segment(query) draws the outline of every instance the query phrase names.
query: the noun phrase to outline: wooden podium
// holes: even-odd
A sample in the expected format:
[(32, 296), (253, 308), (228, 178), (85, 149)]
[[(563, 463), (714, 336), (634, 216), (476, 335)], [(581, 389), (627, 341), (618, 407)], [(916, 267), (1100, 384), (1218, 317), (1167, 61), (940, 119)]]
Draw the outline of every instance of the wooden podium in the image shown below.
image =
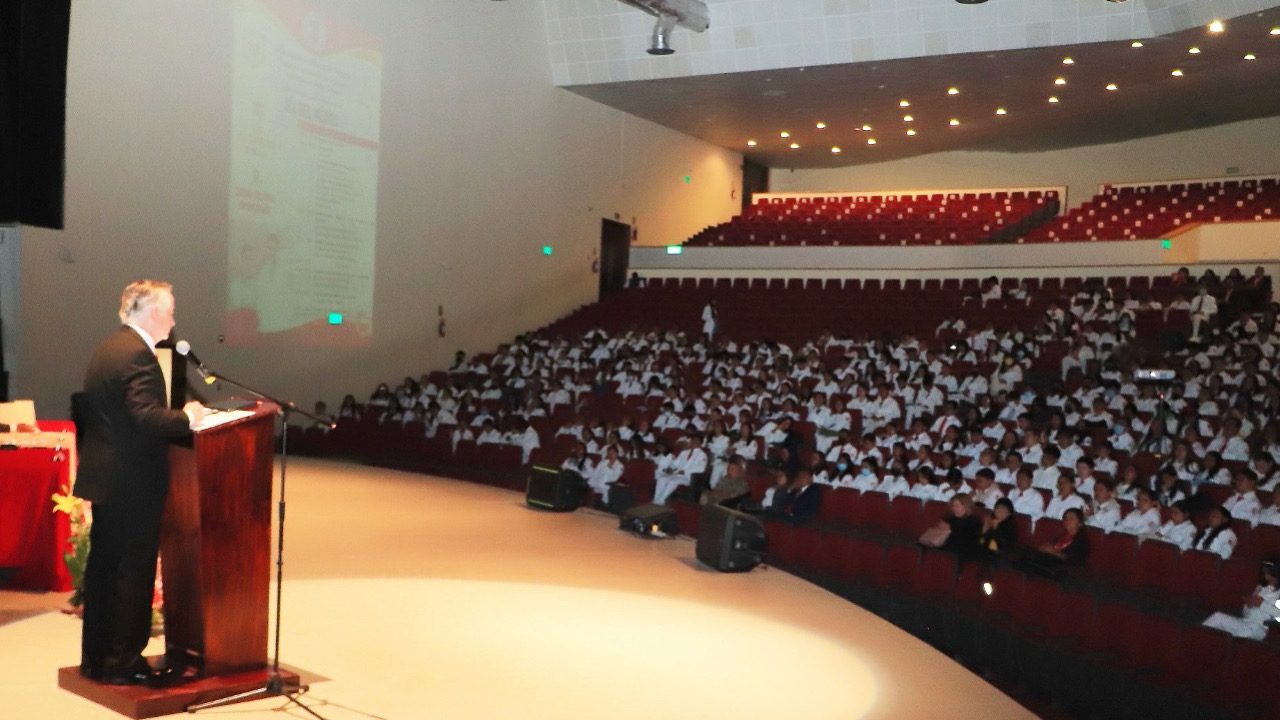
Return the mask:
[[(161, 535), (161, 554), (164, 591), (166, 656), (182, 659), (199, 671), (200, 679), (165, 689), (130, 686), (107, 686), (83, 679), (76, 668), (60, 669), (59, 686), (130, 717), (144, 718), (184, 711), (190, 705), (238, 694), (265, 685), (268, 673), (268, 631), (271, 558), (272, 484), (276, 404), (259, 403), (249, 416), (195, 432), (190, 439), (170, 449), (170, 483)], [(298, 687), (297, 674), (281, 672), (286, 690)]]

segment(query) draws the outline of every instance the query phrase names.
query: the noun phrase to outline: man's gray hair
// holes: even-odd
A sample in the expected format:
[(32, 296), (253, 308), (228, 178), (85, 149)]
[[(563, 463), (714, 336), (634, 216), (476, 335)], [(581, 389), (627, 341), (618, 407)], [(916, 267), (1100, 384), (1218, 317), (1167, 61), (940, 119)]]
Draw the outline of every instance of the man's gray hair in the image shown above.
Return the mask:
[(145, 279), (131, 282), (124, 290), (118, 314), (121, 322), (126, 324), (139, 317), (141, 313), (153, 306), (162, 294), (172, 294), (172, 285), (166, 282)]

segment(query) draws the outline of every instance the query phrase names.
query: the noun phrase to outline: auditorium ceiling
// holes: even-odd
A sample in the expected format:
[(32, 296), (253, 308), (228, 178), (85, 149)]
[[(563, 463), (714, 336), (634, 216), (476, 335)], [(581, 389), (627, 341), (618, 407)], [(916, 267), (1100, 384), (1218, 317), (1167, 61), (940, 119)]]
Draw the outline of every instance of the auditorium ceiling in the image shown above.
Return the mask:
[(572, 92), (720, 146), (743, 152), (750, 159), (773, 168), (820, 168), (870, 163), (948, 151), (1032, 152), (1100, 144), (1280, 115), (1280, 7), (1229, 19), (1220, 33), (1203, 26), (1141, 39), (766, 70), (568, 86)]

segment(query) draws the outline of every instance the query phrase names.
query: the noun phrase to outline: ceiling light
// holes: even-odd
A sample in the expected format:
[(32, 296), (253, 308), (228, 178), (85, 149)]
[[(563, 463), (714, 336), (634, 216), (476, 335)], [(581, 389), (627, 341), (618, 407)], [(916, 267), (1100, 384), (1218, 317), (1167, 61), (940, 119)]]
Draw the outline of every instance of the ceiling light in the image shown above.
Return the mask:
[(959, 93), (959, 89), (955, 87), (950, 87), (947, 92), (948, 95), (958, 95)]
[(1180, 69), (1176, 69), (1171, 72), (1171, 76), (1178, 77), (1182, 77), (1184, 74), (1182, 70)]
[(789, 138), (791, 134), (787, 131), (783, 131), (781, 132), (780, 133), (780, 137), (783, 138)]
[(1244, 56), (1244, 60), (1256, 60), (1257, 56), (1253, 53), (1249, 53)]
[(906, 122), (913, 122), (915, 118), (911, 115), (904, 115), (903, 117), (903, 121)]
[(1065, 86), (1067, 83), (1066, 79), (1062, 77), (1055, 78), (1054, 84), (1057, 86)]
[(997, 108), (995, 112), (996, 115), (1001, 116), (1007, 115), (1007, 111), (1005, 108), (1001, 107), (1002, 108)]
[(1054, 104), (1059, 103), (1059, 98), (1056, 96), (1051, 96), (1048, 98), (1048, 102)]
[(861, 130), (864, 131), (868, 132), (872, 130), (872, 129), (871, 125), (867, 124), (865, 124), (861, 126)]
[(949, 121), (949, 125), (954, 126), (956, 126), (960, 125), (960, 121), (954, 118)]
[(790, 144), (790, 148), (794, 150), (795, 149), (800, 149), (800, 144), (794, 142)]
[(825, 122), (816, 122), (816, 128), (819, 129), (825, 129), (827, 126)]
[(830, 151), (834, 154), (840, 154), (841, 152), (841, 148), (837, 146), (833, 146)]
[(914, 129), (908, 129), (905, 133), (909, 136), (913, 136), (917, 134), (917, 131)]
[(1144, 46), (1144, 44), (1140, 41), (1136, 40), (1131, 43), (1131, 47), (1136, 48), (1140, 48)]
[(1191, 54), (1200, 54), (1201, 50), (1198, 47), (1194, 46), (1190, 48), (1189, 47), (1188, 53)]
[(1269, 32), (1270, 35), (1275, 36), (1280, 36), (1280, 27), (1273, 27)]
[(875, 138), (868, 138), (867, 140), (867, 144), (870, 145), (875, 145), (877, 142)]
[(905, 107), (909, 107), (911, 103), (908, 100), (904, 99), (899, 101), (899, 106), (905, 108)]
[(1208, 31), (1215, 33), (1220, 33), (1224, 31), (1225, 27), (1222, 21), (1216, 19), (1208, 25)]
[(1076, 62), (1070, 57), (1064, 57), (1062, 61), (1062, 64), (1067, 65), (1072, 65)]
[(1110, 83), (1105, 86), (1106, 90), (1110, 91), (1114, 91), (1118, 90), (1118, 85), (1114, 83)]
[(750, 147), (754, 147), (758, 144), (756, 140), (748, 140), (746, 144)]

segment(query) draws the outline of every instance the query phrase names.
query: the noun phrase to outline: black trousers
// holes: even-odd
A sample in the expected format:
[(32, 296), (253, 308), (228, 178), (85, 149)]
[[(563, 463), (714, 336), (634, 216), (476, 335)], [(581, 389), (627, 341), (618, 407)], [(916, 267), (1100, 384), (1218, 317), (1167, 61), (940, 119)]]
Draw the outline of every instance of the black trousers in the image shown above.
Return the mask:
[(127, 670), (138, 660), (150, 637), (151, 621), (151, 603), (154, 590), (163, 497), (92, 505), (93, 522), (90, 531), (90, 548), (85, 570), (81, 665), (90, 669)]

